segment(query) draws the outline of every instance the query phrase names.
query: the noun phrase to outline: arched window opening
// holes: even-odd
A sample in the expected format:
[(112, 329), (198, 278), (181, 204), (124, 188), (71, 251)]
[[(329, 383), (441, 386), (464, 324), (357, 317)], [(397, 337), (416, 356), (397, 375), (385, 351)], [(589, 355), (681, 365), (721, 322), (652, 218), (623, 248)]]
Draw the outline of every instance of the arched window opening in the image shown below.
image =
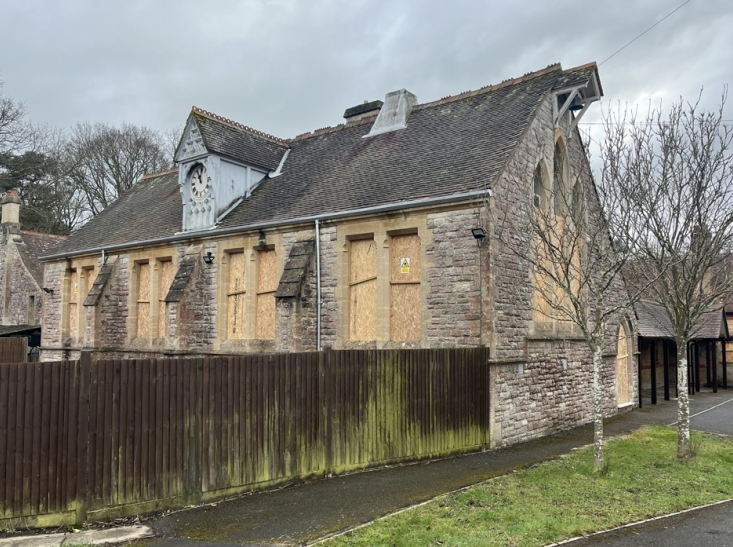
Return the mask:
[(630, 370), (631, 366), (630, 341), (627, 328), (624, 322), (620, 322), (617, 345), (616, 372), (617, 404), (620, 405), (628, 404), (631, 398), (630, 381), (631, 377)]
[(535, 169), (534, 176), (534, 182), (533, 203), (534, 207), (542, 208), (543, 204), (543, 194), (544, 196), (541, 165), (539, 163)]

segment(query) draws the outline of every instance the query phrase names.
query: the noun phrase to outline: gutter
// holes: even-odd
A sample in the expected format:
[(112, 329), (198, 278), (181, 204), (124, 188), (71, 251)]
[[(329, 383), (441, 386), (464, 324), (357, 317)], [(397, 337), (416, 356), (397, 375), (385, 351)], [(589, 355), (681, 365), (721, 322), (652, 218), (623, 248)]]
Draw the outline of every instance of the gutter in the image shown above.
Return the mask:
[(98, 247), (65, 253), (60, 253), (39, 257), (40, 261), (46, 261), (98, 253), (104, 251), (108, 254), (115, 251), (150, 245), (185, 241), (206, 237), (219, 236), (278, 227), (335, 220), (350, 217), (376, 213), (380, 213), (462, 201), (478, 198), (489, 197), (493, 195), (491, 188), (451, 195), (407, 201), (329, 213), (233, 227), (214, 231), (210, 229), (181, 233), (171, 236)]

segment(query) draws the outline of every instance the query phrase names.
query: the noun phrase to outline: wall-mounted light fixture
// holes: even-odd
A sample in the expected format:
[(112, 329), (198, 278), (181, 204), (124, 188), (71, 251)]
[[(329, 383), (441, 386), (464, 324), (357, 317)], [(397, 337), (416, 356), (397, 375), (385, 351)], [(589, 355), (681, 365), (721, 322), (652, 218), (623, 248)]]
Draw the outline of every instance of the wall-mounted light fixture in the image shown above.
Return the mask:
[(209, 250), (203, 257), (203, 259), (205, 263), (210, 265), (213, 264), (214, 260), (214, 256)]
[(44, 287), (41, 289), (48, 294), (53, 294), (54, 292), (54, 290), (50, 288)]
[(480, 247), (482, 243), (486, 236), (486, 232), (484, 228), (480, 227), (476, 228), (473, 228), (471, 231), (473, 236), (477, 241), (478, 246)]

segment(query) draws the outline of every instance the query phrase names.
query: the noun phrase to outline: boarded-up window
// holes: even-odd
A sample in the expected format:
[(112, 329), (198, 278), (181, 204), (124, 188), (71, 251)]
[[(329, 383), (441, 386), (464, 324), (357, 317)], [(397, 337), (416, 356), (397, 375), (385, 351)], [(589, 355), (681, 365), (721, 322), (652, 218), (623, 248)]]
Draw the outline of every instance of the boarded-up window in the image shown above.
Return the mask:
[(29, 325), (34, 325), (36, 322), (36, 312), (35, 299), (35, 295), (28, 295), (28, 299), (27, 320)]
[(622, 323), (619, 329), (617, 352), (617, 360), (616, 367), (617, 373), (616, 377), (617, 381), (617, 401), (619, 405), (630, 402), (629, 383), (629, 365), (630, 361), (628, 343), (628, 339), (625, 327)]
[(79, 294), (80, 290), (79, 283), (79, 276), (77, 270), (72, 270), (70, 274), (69, 311), (69, 315), (68, 319), (69, 323), (69, 336), (73, 338), (78, 338), (79, 314)]
[(150, 265), (147, 263), (140, 263), (138, 266), (137, 317), (137, 331), (136, 336), (140, 338), (150, 338)]
[(555, 214), (558, 215), (562, 214), (564, 203), (565, 193), (565, 182), (564, 178), (565, 168), (565, 151), (559, 140), (555, 146), (553, 160), (553, 197)]
[(391, 302), (390, 325), (390, 339), (394, 341), (419, 341), (422, 337), (421, 302), (421, 277), (420, 240), (418, 235), (393, 236), (391, 247), (391, 261), (390, 265), (391, 275)]
[(277, 266), (277, 258), (274, 250), (264, 250), (258, 252), (257, 283), (257, 298), (256, 321), (256, 339), (275, 339), (275, 326), (276, 310), (275, 293), (278, 285)]
[(237, 252), (228, 254), (228, 272), (229, 278), (227, 296), (227, 339), (243, 339), (245, 334), (245, 261), (243, 252)]
[(175, 274), (172, 261), (168, 260), (159, 262), (159, 279), (158, 302), (158, 337), (165, 338), (167, 331), (166, 327), (167, 323), (166, 304), (165, 299), (169, 290)]
[(351, 340), (360, 341), (371, 341), (376, 340), (376, 324), (377, 300), (376, 296), (377, 280), (377, 257), (375, 241), (371, 239), (355, 240), (350, 242), (349, 283), (349, 336)]
[(82, 301), (86, 299), (89, 291), (95, 282), (98, 271), (94, 267), (84, 268), (84, 276), (85, 278), (83, 290), (81, 293)]

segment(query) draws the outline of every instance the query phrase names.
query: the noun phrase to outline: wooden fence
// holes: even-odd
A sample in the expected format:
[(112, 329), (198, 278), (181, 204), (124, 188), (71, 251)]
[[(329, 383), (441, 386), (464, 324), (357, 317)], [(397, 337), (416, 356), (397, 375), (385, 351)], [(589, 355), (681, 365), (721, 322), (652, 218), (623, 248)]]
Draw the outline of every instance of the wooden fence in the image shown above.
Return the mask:
[(92, 361), (86, 353), (80, 361), (0, 365), (0, 518), (27, 517), (26, 523), (39, 526), (82, 521), (93, 511), (96, 516), (128, 514), (207, 500), (282, 482), (379, 464), (475, 450), (489, 444), (489, 379), (488, 350), (474, 349), (370, 351), (331, 351), (316, 353), (241, 356), (189, 359)]
[(27, 361), (28, 347), (28, 339), (25, 337), (6, 337), (0, 338), (0, 363), (18, 363)]

